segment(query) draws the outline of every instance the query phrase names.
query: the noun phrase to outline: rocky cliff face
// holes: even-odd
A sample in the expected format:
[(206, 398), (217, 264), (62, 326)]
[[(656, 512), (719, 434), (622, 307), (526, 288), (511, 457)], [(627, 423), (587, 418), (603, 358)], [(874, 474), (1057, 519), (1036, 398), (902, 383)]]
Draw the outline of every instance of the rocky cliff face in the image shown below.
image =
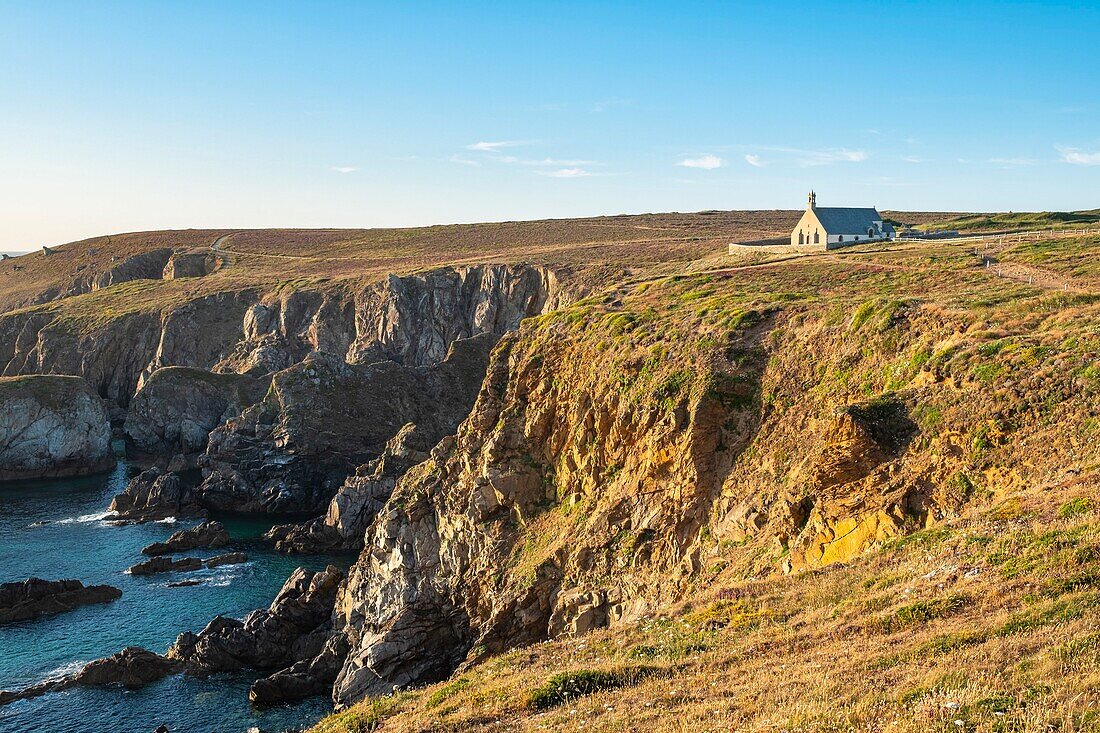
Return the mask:
[(245, 375), (222, 374), (186, 367), (166, 367), (155, 371), (134, 397), (127, 414), (124, 431), (138, 451), (158, 455), (193, 454), (205, 450), (210, 431), (263, 398), (269, 386), (268, 382)]
[(102, 401), (83, 380), (77, 377), (53, 376), (29, 376), (0, 379), (0, 480), (80, 475), (107, 470), (115, 465), (115, 457), (111, 447), (111, 432), (108, 413)]
[[(362, 365), (385, 358), (411, 366), (425, 366), (442, 360), (453, 341), (485, 332), (499, 334), (515, 328), (523, 317), (536, 315), (578, 297), (549, 268), (521, 265), (483, 265), (457, 269), (447, 268), (358, 287), (347, 284), (320, 285), (312, 289), (280, 289), (265, 295), (250, 289), (232, 290), (159, 306), (152, 297), (148, 308), (134, 309), (120, 293), (125, 305), (74, 298), (0, 315), (0, 373), (7, 375), (51, 373), (81, 375), (103, 396), (125, 406), (155, 370), (168, 366), (185, 366), (217, 371), (262, 375), (288, 368), (317, 350)], [(165, 249), (163, 259), (127, 265), (127, 272), (173, 270), (185, 276), (192, 266)], [(82, 298), (104, 298), (116, 295), (110, 286), (91, 293)]]
[[(860, 287), (839, 291), (827, 305), (801, 296), (775, 296), (776, 284), (762, 278), (757, 290), (709, 284), (705, 278), (673, 280), (615, 293), (533, 320), (498, 345), (477, 402), (456, 435), (437, 444), (426, 461), (406, 471), (368, 529), (365, 547), (335, 608), (351, 650), (333, 692), (338, 704), (437, 679), (510, 647), (620, 624), (671, 604), (715, 577), (753, 578), (851, 561), (893, 539), (952, 518), (970, 501), (1058, 475), (1066, 456), (1079, 453), (1080, 439), (1055, 427), (1089, 412), (1089, 349), (1064, 339), (1063, 326), (1045, 323), (1042, 342), (1002, 353), (1006, 337), (972, 329), (967, 311), (870, 298)], [(1031, 375), (1037, 354), (1059, 354), (1039, 375)]]
[(354, 468), (381, 455), (388, 441), (407, 423), (415, 421), (425, 434), (439, 438), (454, 431), (470, 409), (484, 373), (489, 351), (496, 337), (490, 333), (454, 342), (450, 353), (441, 363), (426, 367), (407, 367), (390, 360), (355, 366), (330, 356), (315, 353), (300, 364), (274, 375), (268, 398), (211, 432), (209, 446), (200, 460), (205, 479), (195, 494), (199, 502), (212, 508), (275, 513), (321, 512)]
[(336, 702), (348, 702), (400, 686), (442, 678), (465, 660), (562, 633), (579, 633), (637, 616), (675, 596), (679, 581), (696, 568), (700, 535), (731, 464), (753, 435), (756, 421), (752, 396), (762, 364), (757, 344), (766, 327), (747, 330), (725, 348), (662, 356), (640, 352), (628, 340), (597, 357), (595, 342), (611, 334), (598, 328), (593, 336), (574, 337), (566, 317), (506, 337), (496, 352), (474, 409), (455, 437), (440, 442), (427, 461), (406, 473), (367, 535), (367, 545), (336, 608), (352, 650), (334, 690)]

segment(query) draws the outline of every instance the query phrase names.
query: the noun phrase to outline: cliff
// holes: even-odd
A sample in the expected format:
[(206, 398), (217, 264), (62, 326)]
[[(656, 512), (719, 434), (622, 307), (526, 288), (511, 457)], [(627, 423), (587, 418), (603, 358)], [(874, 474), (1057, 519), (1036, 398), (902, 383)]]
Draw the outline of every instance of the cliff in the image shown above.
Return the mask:
[(83, 475), (107, 470), (115, 466), (115, 456), (111, 446), (111, 432), (108, 413), (100, 397), (80, 378), (50, 375), (0, 378), (0, 480)]

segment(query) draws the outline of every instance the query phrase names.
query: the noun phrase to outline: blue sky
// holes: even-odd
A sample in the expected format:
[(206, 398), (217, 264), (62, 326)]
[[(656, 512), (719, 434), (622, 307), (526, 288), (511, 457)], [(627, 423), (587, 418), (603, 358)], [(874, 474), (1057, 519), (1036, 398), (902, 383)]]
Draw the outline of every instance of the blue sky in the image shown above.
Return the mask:
[(110, 232), (157, 228), (296, 226), (381, 226), (720, 208), (798, 208), (812, 186), (822, 205), (867, 205), (904, 209), (1002, 210), (1095, 208), (1100, 202), (1100, 3), (881, 2), (877, 3), (552, 3), (16, 2), (0, 0), (0, 249), (22, 249)]

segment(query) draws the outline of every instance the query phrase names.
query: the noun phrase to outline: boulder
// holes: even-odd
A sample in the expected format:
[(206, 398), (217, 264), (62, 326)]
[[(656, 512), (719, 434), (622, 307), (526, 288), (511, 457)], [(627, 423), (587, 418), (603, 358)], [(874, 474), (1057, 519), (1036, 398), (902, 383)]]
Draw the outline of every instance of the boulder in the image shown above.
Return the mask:
[(136, 576), (149, 575), (166, 572), (188, 572), (203, 569), (203, 562), (198, 558), (182, 558), (176, 559), (165, 556), (159, 556), (134, 565), (129, 568), (130, 574)]
[(247, 554), (243, 552), (233, 552), (220, 555), (207, 559), (205, 562), (207, 568), (214, 568), (225, 565), (238, 564), (247, 562), (249, 558)]
[(210, 273), (218, 267), (218, 255), (210, 250), (200, 250), (188, 252), (173, 252), (162, 270), (162, 276), (166, 281), (184, 277), (202, 277)]
[(109, 585), (84, 586), (79, 580), (67, 580), (49, 581), (33, 577), (24, 581), (0, 584), (0, 623), (25, 620), (39, 616), (55, 614), (71, 610), (83, 605), (110, 602), (122, 596), (121, 590)]
[(143, 554), (153, 556), (184, 552), (199, 548), (211, 548), (225, 546), (230, 540), (229, 533), (219, 521), (205, 521), (194, 527), (176, 532), (164, 542), (152, 543), (141, 550)]
[(109, 416), (103, 402), (87, 382), (78, 377), (54, 375), (35, 375), (0, 379), (0, 480), (7, 480), (82, 475), (108, 470), (115, 465), (115, 455), (112, 449)]
[(121, 519), (135, 521), (146, 521), (174, 517), (207, 516), (206, 510), (194, 502), (190, 491), (179, 474), (172, 472), (165, 472), (155, 466), (144, 471), (129, 482), (123, 492), (113, 498), (109, 509)]
[(135, 448), (142, 452), (156, 455), (195, 454), (205, 450), (210, 431), (262, 399), (268, 388), (267, 381), (246, 375), (217, 373), (195, 368), (171, 366), (156, 369), (133, 398), (123, 427), (126, 435)]
[(79, 672), (60, 679), (48, 680), (17, 692), (0, 691), (0, 705), (78, 686), (96, 687), (119, 686), (129, 689), (135, 689), (174, 673), (181, 671), (182, 667), (178, 662), (139, 647), (129, 647), (110, 657), (90, 662)]
[(331, 634), (330, 621), (338, 589), (344, 575), (332, 565), (325, 570), (314, 572), (299, 568), (288, 579), (268, 609), (255, 610), (243, 621), (217, 616), (200, 633), (184, 632), (168, 650), (167, 656), (184, 664), (189, 673), (201, 676), (246, 668), (259, 669), (284, 669), (298, 662), (311, 659), (322, 653)]

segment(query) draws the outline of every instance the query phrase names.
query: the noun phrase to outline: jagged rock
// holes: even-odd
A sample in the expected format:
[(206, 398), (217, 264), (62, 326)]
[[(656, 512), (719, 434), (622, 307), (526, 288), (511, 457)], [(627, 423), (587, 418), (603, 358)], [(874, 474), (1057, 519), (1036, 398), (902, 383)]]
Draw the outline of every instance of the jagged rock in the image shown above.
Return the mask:
[(141, 550), (143, 554), (154, 556), (188, 551), (199, 548), (211, 548), (225, 546), (230, 540), (229, 533), (219, 521), (205, 521), (196, 526), (175, 532), (164, 542), (152, 543)]
[(206, 567), (211, 569), (219, 566), (244, 563), (248, 561), (248, 555), (243, 552), (233, 552), (220, 555), (210, 558), (205, 561)]
[(375, 460), (358, 468), (353, 476), (348, 477), (330, 503), (326, 515), (308, 522), (292, 525), (277, 525), (265, 534), (266, 538), (274, 541), (277, 549), (288, 552), (319, 553), (333, 551), (362, 549), (365, 532), (392, 493), (398, 479), (411, 468), (427, 459), (430, 448), (443, 436), (427, 435), (409, 422), (387, 444), (382, 456)]
[(180, 581), (170, 582), (166, 584), (166, 587), (172, 588), (179, 587), (191, 587), (204, 584), (205, 580), (195, 579), (189, 579)]
[(61, 613), (84, 605), (109, 602), (121, 597), (123, 591), (108, 585), (85, 586), (78, 580), (67, 580), (49, 581), (38, 578), (30, 578), (24, 581), (0, 584), (0, 623), (24, 620), (39, 616)]
[(17, 692), (0, 691), (0, 705), (78, 686), (101, 687), (118, 685), (130, 689), (135, 689), (182, 670), (180, 663), (139, 647), (127, 647), (115, 655), (89, 663), (78, 673), (56, 680), (48, 680)]
[(209, 446), (200, 461), (206, 479), (195, 491), (197, 500), (208, 507), (224, 510), (281, 513), (322, 511), (354, 468), (382, 454), (388, 441), (407, 423), (414, 420), (423, 436), (442, 436), (454, 431), (474, 402), (495, 336), (486, 334), (455, 342), (445, 361), (431, 367), (406, 367), (388, 360), (364, 366), (349, 365), (330, 355), (314, 354), (303, 363), (273, 376), (272, 389), (264, 401), (211, 432)]
[(112, 499), (110, 510), (123, 520), (145, 521), (175, 517), (207, 516), (206, 510), (194, 502), (190, 491), (179, 474), (172, 472), (166, 473), (156, 467), (151, 467), (132, 479), (123, 491)]
[(200, 558), (182, 558), (176, 559), (166, 556), (158, 556), (132, 566), (128, 569), (131, 575), (137, 576), (168, 572), (187, 572), (201, 569), (204, 565)]
[(115, 456), (111, 446), (111, 432), (108, 414), (101, 399), (84, 380), (78, 377), (49, 375), (0, 378), (0, 476), (0, 480), (82, 475), (108, 470), (115, 465)]
[(257, 680), (249, 689), (249, 702), (259, 706), (268, 706), (288, 703), (314, 696), (328, 696), (346, 657), (348, 652), (347, 638), (342, 634), (336, 633), (329, 638), (318, 655), (310, 659), (304, 659), (268, 677)]
[(344, 575), (332, 565), (323, 571), (312, 572), (299, 568), (288, 579), (268, 609), (254, 611), (243, 621), (217, 616), (199, 633), (183, 632), (168, 651), (167, 656), (184, 664), (191, 674), (203, 675), (246, 668), (261, 669), (281, 669), (319, 655), (331, 635), (330, 620), (338, 588)]
[(219, 258), (217, 254), (209, 250), (202, 250), (191, 252), (173, 252), (164, 266), (161, 277), (166, 280), (172, 280), (184, 277), (202, 277), (214, 271), (219, 265)]
[(155, 371), (136, 394), (130, 405), (124, 428), (126, 435), (139, 451), (156, 455), (195, 454), (205, 449), (210, 431), (262, 399), (268, 388), (267, 382), (244, 375), (215, 373), (190, 367), (165, 367)]

